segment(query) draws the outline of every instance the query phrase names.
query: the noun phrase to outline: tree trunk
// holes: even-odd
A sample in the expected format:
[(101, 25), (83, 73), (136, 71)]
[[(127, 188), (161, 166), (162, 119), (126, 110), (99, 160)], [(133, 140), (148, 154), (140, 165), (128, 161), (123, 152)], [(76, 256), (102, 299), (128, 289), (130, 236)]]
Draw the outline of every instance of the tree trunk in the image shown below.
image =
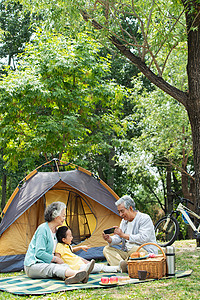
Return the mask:
[(188, 114), (191, 126), (192, 131), (193, 147), (194, 163), (195, 173), (195, 186), (196, 210), (198, 214), (200, 211), (200, 33), (200, 17), (198, 13), (199, 9), (196, 5), (196, 1), (192, 1), (188, 3), (190, 4), (194, 10), (195, 7), (196, 10), (193, 15), (191, 12), (191, 7), (187, 6), (186, 15), (186, 19), (188, 34), (188, 59), (187, 70), (188, 76), (189, 96), (186, 102), (186, 107)]
[(113, 146), (111, 150), (110, 149), (109, 158), (109, 169), (108, 174), (107, 183), (113, 190), (114, 188), (114, 173), (115, 159), (114, 161), (115, 150)]
[(1, 212), (5, 206), (6, 202), (6, 181), (7, 177), (6, 170), (4, 168), (4, 164), (3, 153), (4, 155), (3, 151), (3, 147), (1, 150), (2, 163), (2, 167), (1, 171), (2, 175), (2, 191), (1, 206)]
[(172, 178), (172, 168), (169, 164), (167, 167), (166, 181), (167, 195), (167, 201), (166, 205), (167, 203), (166, 212), (168, 213), (172, 211), (173, 209), (173, 197), (171, 192)]
[(1, 208), (1, 212), (5, 206), (6, 202), (6, 180), (7, 178), (5, 172), (3, 172), (2, 179), (2, 193)]
[[(189, 116), (192, 129), (193, 143), (194, 166), (195, 172), (195, 200), (196, 198), (195, 208), (198, 214), (200, 211), (200, 142), (199, 144), (200, 138), (200, 109), (198, 108), (199, 113), (196, 113), (195, 109), (188, 109), (188, 114)], [(197, 107), (199, 105), (195, 105), (197, 109)], [(197, 124), (198, 122), (198, 126)]]
[(101, 165), (98, 165), (98, 174), (101, 179), (105, 182), (106, 182), (106, 176), (105, 178), (104, 173), (102, 169)]

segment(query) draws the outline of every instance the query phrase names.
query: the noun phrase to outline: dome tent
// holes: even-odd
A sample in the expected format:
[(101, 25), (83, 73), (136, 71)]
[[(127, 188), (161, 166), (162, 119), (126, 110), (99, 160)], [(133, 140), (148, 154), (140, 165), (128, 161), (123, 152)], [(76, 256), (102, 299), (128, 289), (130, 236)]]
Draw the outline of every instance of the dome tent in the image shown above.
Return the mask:
[[(83, 168), (70, 163), (66, 163), (56, 159), (53, 159), (34, 170), (21, 181), (13, 193), (6, 205), (2, 213), (3, 217), (0, 227), (0, 272), (9, 272), (22, 270), (25, 254), (32, 237), (37, 227), (44, 222), (44, 211), (46, 206), (55, 201), (63, 201), (66, 205), (66, 224), (71, 228), (74, 237), (73, 241), (76, 245), (81, 243), (93, 247), (87, 252), (85, 252), (87, 259), (102, 257), (102, 250), (106, 243), (102, 237), (102, 231), (106, 228), (112, 227), (114, 225), (119, 225), (121, 218), (119, 217), (115, 203), (119, 198), (110, 187), (107, 186), (104, 182), (89, 171)], [(53, 172), (40, 171), (45, 167), (51, 167)], [(66, 171), (67, 166), (72, 167), (72, 170)]]

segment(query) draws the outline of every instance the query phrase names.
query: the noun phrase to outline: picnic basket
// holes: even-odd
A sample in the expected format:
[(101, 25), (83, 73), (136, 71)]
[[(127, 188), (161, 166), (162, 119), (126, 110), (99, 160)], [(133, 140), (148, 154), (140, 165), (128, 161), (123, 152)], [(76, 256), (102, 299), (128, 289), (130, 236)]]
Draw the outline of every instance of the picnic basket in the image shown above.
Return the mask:
[(151, 244), (157, 246), (161, 251), (163, 253), (155, 256), (157, 257), (153, 258), (149, 258), (138, 260), (136, 259), (128, 260), (128, 271), (129, 277), (134, 278), (138, 278), (138, 270), (145, 270), (150, 273), (149, 277), (147, 278), (159, 279), (166, 275), (166, 257), (164, 252), (162, 248), (158, 245), (154, 243), (146, 243), (142, 245), (136, 250), (138, 252), (140, 249), (146, 245), (150, 245)]

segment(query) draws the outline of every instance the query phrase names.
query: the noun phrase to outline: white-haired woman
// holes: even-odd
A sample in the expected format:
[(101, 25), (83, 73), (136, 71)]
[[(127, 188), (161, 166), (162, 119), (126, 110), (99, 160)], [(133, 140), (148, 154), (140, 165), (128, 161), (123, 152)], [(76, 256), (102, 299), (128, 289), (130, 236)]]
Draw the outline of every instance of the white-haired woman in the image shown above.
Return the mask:
[(54, 202), (46, 208), (44, 216), (46, 222), (40, 225), (37, 229), (29, 245), (25, 258), (24, 265), (24, 269), (27, 275), (31, 278), (51, 278), (56, 277), (61, 278), (65, 280), (65, 284), (70, 284), (77, 283), (81, 282), (86, 283), (88, 279), (89, 275), (92, 270), (94, 266), (94, 261), (92, 261), (87, 265), (85, 270), (79, 271), (72, 270), (68, 265), (63, 263), (63, 260), (56, 256), (54, 254), (57, 243), (56, 233), (57, 227), (62, 225), (65, 219), (66, 215), (66, 205), (61, 202)]

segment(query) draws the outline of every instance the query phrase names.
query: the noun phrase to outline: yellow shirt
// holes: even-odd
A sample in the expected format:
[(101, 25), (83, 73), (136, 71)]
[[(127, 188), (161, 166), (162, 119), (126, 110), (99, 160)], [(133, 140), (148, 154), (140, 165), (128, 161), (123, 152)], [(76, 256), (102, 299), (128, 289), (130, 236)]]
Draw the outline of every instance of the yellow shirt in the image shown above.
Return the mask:
[(79, 256), (75, 254), (70, 250), (70, 246), (66, 244), (60, 243), (58, 243), (56, 247), (55, 253), (59, 253), (61, 256), (61, 258), (64, 262), (65, 263), (69, 265), (71, 269), (75, 270), (79, 270), (80, 268), (80, 266), (84, 264), (83, 260)]

